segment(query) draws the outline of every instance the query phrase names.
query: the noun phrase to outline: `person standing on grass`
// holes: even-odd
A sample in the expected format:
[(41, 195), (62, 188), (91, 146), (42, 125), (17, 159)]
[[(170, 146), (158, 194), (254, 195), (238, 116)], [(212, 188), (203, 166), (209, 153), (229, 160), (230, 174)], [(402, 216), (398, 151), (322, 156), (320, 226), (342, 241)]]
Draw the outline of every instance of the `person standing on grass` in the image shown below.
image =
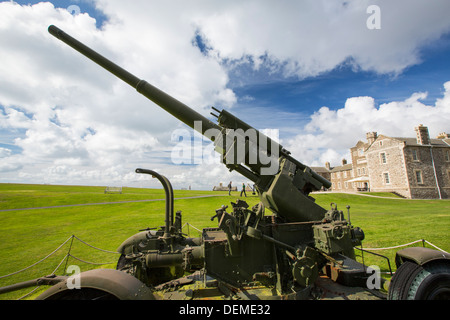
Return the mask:
[(247, 197), (246, 194), (245, 187), (245, 183), (243, 183), (242, 186), (242, 190), (240, 195), (242, 198), (242, 193), (244, 193), (245, 197)]
[(232, 181), (230, 181), (230, 183), (228, 185), (229, 195), (231, 195), (232, 185)]

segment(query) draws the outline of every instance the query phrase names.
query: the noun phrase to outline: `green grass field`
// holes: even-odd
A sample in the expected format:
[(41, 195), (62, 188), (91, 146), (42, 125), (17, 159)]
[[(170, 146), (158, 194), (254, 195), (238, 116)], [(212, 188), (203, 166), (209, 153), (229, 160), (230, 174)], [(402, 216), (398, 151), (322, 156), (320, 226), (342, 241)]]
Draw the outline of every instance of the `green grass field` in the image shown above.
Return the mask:
[[(84, 271), (94, 268), (114, 268), (119, 254), (100, 251), (88, 246), (77, 240), (69, 241), (57, 252), (43, 262), (25, 271), (9, 277), (2, 277), (34, 264), (47, 256), (73, 235), (93, 246), (113, 252), (128, 237), (147, 227), (156, 227), (164, 225), (165, 201), (141, 202), (123, 202), (154, 199), (164, 199), (164, 191), (160, 189), (123, 188), (123, 194), (104, 194), (104, 187), (0, 184), (0, 283), (0, 287), (50, 274), (63, 261), (56, 273), (63, 274), (66, 263), (63, 259), (70, 250), (71, 255), (90, 263), (110, 263), (101, 266), (80, 261), (70, 256), (67, 265), (76, 264)], [(388, 194), (378, 194), (391, 199), (344, 194), (314, 194), (317, 203), (328, 209), (332, 201), (346, 214), (346, 205), (351, 205), (351, 223), (364, 229), (366, 238), (362, 245), (367, 248), (388, 247), (410, 242), (419, 239), (425, 239), (446, 251), (450, 251), (449, 229), (450, 223), (450, 200), (404, 200)], [(236, 192), (230, 197), (227, 192), (175, 190), (175, 198), (213, 195), (215, 197), (175, 200), (175, 211), (181, 210), (183, 214), (183, 223), (188, 222), (192, 226), (189, 231), (191, 236), (199, 236), (194, 228), (216, 227), (217, 221), (211, 222), (209, 218), (215, 214), (214, 210), (237, 199), (240, 193)], [(365, 254), (364, 259), (367, 264), (378, 264), (385, 272), (388, 266), (383, 259), (371, 257)], [(27, 293), (32, 289), (26, 289), (12, 293), (0, 295), (1, 300), (16, 299)], [(395, 270), (393, 260), (396, 249), (376, 253), (388, 255)], [(259, 202), (258, 196), (250, 196), (245, 199), (251, 206)], [(62, 206), (57, 208), (18, 210), (13, 209), (45, 207)], [(122, 202), (113, 204), (96, 204), (106, 202)], [(92, 204), (87, 206), (68, 206), (78, 204)], [(37, 296), (38, 291), (30, 298)], [(185, 227), (184, 232), (189, 230)]]

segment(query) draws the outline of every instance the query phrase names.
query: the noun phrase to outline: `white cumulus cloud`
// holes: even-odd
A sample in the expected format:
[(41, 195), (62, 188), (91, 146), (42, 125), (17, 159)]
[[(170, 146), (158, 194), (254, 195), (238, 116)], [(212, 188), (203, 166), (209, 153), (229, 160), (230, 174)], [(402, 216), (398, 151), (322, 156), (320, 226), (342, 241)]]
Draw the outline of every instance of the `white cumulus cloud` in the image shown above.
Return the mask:
[(432, 138), (436, 137), (440, 132), (450, 132), (450, 81), (445, 83), (443, 97), (436, 100), (435, 105), (428, 105), (420, 101), (426, 98), (427, 94), (422, 92), (414, 93), (407, 99), (403, 101), (394, 101), (377, 106), (373, 97), (353, 97), (348, 99), (343, 107), (333, 111), (327, 107), (323, 107), (313, 114), (309, 122), (305, 127), (305, 132), (297, 135), (286, 142), (286, 148), (306, 162), (318, 166), (322, 166), (328, 161), (335, 165), (339, 165), (343, 157), (350, 161), (349, 148), (354, 147), (359, 140), (365, 141), (366, 133), (374, 131), (391, 137), (415, 137), (414, 128), (420, 124), (426, 125)]

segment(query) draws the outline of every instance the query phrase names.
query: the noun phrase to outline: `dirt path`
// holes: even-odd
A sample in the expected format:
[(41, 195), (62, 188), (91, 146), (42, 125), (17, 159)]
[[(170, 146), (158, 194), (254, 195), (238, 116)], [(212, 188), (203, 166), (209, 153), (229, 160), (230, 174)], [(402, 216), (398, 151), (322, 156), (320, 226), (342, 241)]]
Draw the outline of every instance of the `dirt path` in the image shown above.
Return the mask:
[(366, 194), (362, 193), (354, 192), (342, 192), (324, 191), (316, 191), (318, 192), (313, 192), (310, 194), (322, 194), (326, 193), (331, 194), (335, 193), (338, 194), (347, 194), (361, 196), (377, 198), (389, 199), (396, 200), (413, 200), (411, 199), (410, 199), (398, 197), (392, 196), (394, 197), (389, 197), (373, 195)]

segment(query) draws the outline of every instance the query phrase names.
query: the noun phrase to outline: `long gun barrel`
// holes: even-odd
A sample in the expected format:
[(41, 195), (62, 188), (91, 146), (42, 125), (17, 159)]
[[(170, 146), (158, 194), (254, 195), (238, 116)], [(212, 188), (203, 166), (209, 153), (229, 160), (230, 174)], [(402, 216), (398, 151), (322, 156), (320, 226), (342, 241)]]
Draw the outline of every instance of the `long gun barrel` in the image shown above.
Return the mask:
[(220, 114), (216, 116), (218, 121), (218, 125), (181, 102), (145, 81), (140, 79), (72, 37), (55, 26), (51, 25), (48, 29), (49, 33), (65, 43), (113, 74), (134, 88), (143, 95), (184, 123), (214, 142), (216, 151), (221, 154), (223, 162), (230, 170), (234, 170), (254, 182), (258, 191), (262, 204), (288, 222), (307, 221), (317, 221), (323, 218), (326, 210), (315, 204), (313, 199), (309, 196), (310, 191), (319, 190), (323, 187), (330, 188), (331, 183), (308, 167), (292, 157), (282, 146), (264, 135), (225, 110), (220, 111), (212, 108)]

